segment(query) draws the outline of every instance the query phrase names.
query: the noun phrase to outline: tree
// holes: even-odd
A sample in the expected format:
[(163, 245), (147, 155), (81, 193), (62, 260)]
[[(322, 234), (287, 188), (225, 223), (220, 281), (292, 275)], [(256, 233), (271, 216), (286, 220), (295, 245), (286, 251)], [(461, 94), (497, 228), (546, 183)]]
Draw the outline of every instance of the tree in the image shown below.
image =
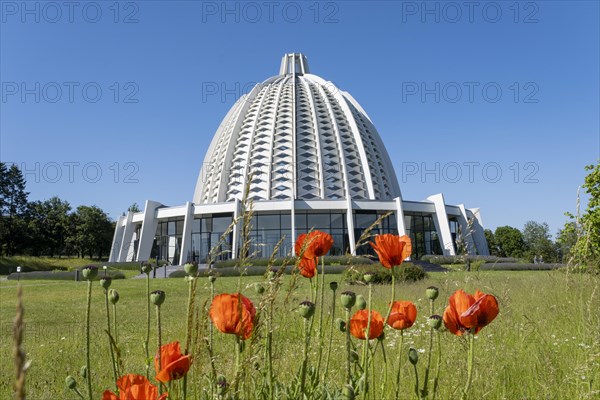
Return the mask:
[(69, 242), (77, 249), (80, 255), (87, 255), (92, 259), (96, 254), (99, 259), (110, 251), (110, 247), (112, 243), (112, 237), (114, 230), (114, 223), (110, 221), (106, 213), (96, 206), (78, 206), (72, 220), (75, 226), (74, 235)]
[(11, 165), (10, 168), (6, 168), (6, 164), (1, 163), (0, 172), (0, 208), (1, 224), (0, 233), (2, 234), (1, 241), (6, 255), (12, 255), (23, 250), (26, 240), (25, 220), (28, 204), (28, 197), (29, 193), (25, 191), (26, 182), (19, 168), (15, 165)]
[(569, 263), (569, 256), (573, 247), (577, 242), (578, 238), (577, 231), (577, 226), (576, 222), (572, 221), (568, 221), (563, 228), (558, 231), (557, 236), (556, 242), (560, 252), (561, 256), (561, 261), (565, 263)]
[(510, 257), (519, 258), (523, 257), (527, 249), (523, 237), (523, 235), (519, 229), (508, 226), (497, 227), (494, 233), (494, 237), (498, 252), (498, 255), (502, 257)]
[(137, 213), (141, 211), (141, 210), (139, 206), (135, 201), (128, 209), (129, 212)]
[(523, 232), (523, 239), (527, 248), (526, 256), (530, 262), (536, 258), (541, 256), (544, 262), (555, 262), (557, 259), (557, 253), (554, 244), (550, 238), (549, 227), (547, 223), (540, 223), (533, 221), (529, 221), (524, 225)]
[(47, 255), (52, 256), (57, 255), (62, 256), (65, 252), (66, 244), (66, 240), (69, 233), (69, 214), (71, 210), (69, 203), (55, 196), (48, 200), (42, 201), (29, 202), (27, 219), (28, 225), (29, 249), (33, 255)]
[(595, 165), (589, 165), (585, 167), (585, 171), (590, 171), (586, 177), (582, 186), (587, 194), (590, 195), (586, 210), (580, 218), (568, 213), (572, 226), (568, 222), (563, 230), (563, 236), (572, 238), (573, 234), (577, 239), (570, 249), (569, 260), (575, 264), (595, 267), (600, 269), (600, 163)]
[(484, 235), (486, 239), (490, 255), (495, 256), (499, 256), (499, 253), (494, 234), (490, 229), (485, 229), (484, 231)]

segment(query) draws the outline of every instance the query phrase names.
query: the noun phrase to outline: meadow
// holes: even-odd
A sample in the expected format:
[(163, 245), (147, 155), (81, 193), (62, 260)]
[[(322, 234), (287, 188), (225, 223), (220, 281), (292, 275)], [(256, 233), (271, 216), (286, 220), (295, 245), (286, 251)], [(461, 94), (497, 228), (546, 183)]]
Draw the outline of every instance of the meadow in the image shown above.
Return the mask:
[[(471, 293), (478, 289), (496, 296), (500, 311), (498, 317), (475, 336), (475, 352), (471, 399), (599, 399), (600, 393), (600, 277), (584, 274), (575, 274), (559, 271), (491, 271), (431, 273), (427, 279), (414, 283), (396, 283), (396, 299), (412, 301), (419, 309), (416, 323), (404, 332), (403, 354), (412, 346), (420, 356), (417, 368), (422, 382), (429, 341), (429, 301), (425, 295), (426, 287), (437, 286), (440, 294), (435, 304), (435, 313), (441, 315), (451, 294), (459, 288)], [(22, 283), (25, 312), (25, 332), (24, 347), (31, 365), (27, 375), (27, 400), (76, 399), (76, 394), (65, 386), (65, 376), (76, 376), (80, 390), (85, 390), (85, 380), (77, 375), (85, 362), (84, 322), (86, 305), (86, 282), (27, 281)], [(299, 303), (310, 298), (310, 286), (306, 277), (283, 275), (280, 293), (273, 304), (273, 369), (279, 398), (285, 398), (285, 386), (296, 379), (302, 364), (303, 342), (303, 319), (299, 314)], [(146, 283), (144, 279), (113, 280), (111, 287), (119, 291), (118, 316), (118, 343), (125, 373), (145, 374), (143, 342), (146, 330)], [(209, 377), (211, 369), (205, 341), (210, 323), (206, 315), (211, 300), (209, 279), (202, 277), (198, 281), (196, 301), (199, 318), (194, 327), (193, 362), (188, 381), (188, 399), (208, 398), (210, 391)], [(114, 389), (111, 362), (108, 350), (103, 290), (98, 282), (93, 282), (91, 332), (91, 370), (94, 398), (100, 398), (105, 389)], [(466, 376), (467, 340), (444, 331), (439, 335), (442, 352), (437, 399), (460, 399)], [(151, 290), (161, 289), (167, 293), (162, 308), (162, 343), (185, 340), (188, 286), (184, 279), (158, 279), (150, 281)], [(0, 281), (0, 399), (11, 399), (14, 374), (12, 362), (12, 323), (15, 313), (17, 281)], [(377, 347), (370, 376), (371, 399), (394, 399), (393, 379), (389, 377), (383, 388), (384, 348), (391, 375), (397, 363), (400, 334), (388, 327), (381, 346)], [(262, 356), (264, 352), (264, 325), (259, 322), (242, 355), (243, 378), (240, 384), (243, 398), (256, 398), (265, 370)], [(333, 398), (342, 398), (340, 391), (345, 382), (345, 334), (334, 328), (326, 392)], [(214, 330), (215, 367), (230, 383), (235, 369), (235, 335), (227, 335)], [(406, 355), (401, 355), (400, 399), (414, 399), (415, 372)], [(373, 285), (372, 307), (384, 315), (390, 296), (390, 285)], [(255, 282), (265, 282), (264, 277), (244, 277), (241, 281), (243, 294), (252, 300), (260, 313), (262, 295), (254, 290)], [(339, 294), (348, 289), (367, 297), (367, 285), (339, 283), (334, 319), (343, 316), (343, 309), (339, 304)], [(234, 293), (238, 286), (238, 277), (219, 277), (214, 283), (215, 293)], [(331, 292), (326, 284), (325, 299), (325, 340), (329, 340)], [(315, 366), (318, 355), (314, 339), (309, 348), (309, 365)], [(155, 317), (152, 313), (151, 354), (156, 350)], [(340, 281), (341, 275), (328, 274), (325, 281)], [(361, 341), (354, 339), (359, 355), (362, 347)]]

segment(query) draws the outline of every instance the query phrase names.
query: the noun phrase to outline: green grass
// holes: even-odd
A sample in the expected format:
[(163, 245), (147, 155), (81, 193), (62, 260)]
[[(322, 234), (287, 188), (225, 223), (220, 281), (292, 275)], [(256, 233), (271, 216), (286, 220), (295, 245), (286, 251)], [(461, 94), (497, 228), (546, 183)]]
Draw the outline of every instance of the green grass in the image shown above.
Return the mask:
[(0, 257), (0, 275), (6, 275), (10, 272), (15, 272), (17, 266), (23, 266), (23, 272), (26, 270), (33, 271), (64, 270), (69, 270), (90, 264), (95, 264), (99, 263), (98, 261), (85, 258), (69, 258), (47, 257), (19, 256), (14, 256), (10, 257)]
[[(419, 311), (417, 323), (405, 333), (405, 351), (410, 346), (420, 350), (427, 348), (429, 333), (426, 323), (429, 307), (424, 288), (434, 284), (440, 288), (440, 297), (436, 303), (435, 312), (441, 314), (450, 294), (461, 287), (470, 293), (478, 288), (497, 297), (500, 305), (500, 315), (477, 335), (471, 399), (598, 399), (600, 385), (600, 277), (583, 274), (568, 274), (562, 271), (474, 272), (429, 273), (428, 279), (412, 284), (399, 284), (396, 289), (397, 299), (413, 300)], [(81, 390), (86, 386), (77, 373), (84, 362), (84, 316), (86, 284), (73, 282), (27, 281), (23, 286), (26, 326), (25, 349), (32, 364), (27, 377), (27, 399), (37, 400), (76, 399), (75, 394), (64, 387), (64, 378), (69, 374), (76, 376)], [(285, 289), (275, 303), (274, 370), (278, 381), (287, 384), (297, 375), (302, 355), (302, 319), (297, 312), (297, 305), (309, 296), (309, 282), (301, 277), (298, 289), (291, 292), (288, 303), (284, 301)], [(140, 373), (144, 371), (142, 342), (145, 330), (145, 280), (115, 280), (112, 287), (119, 291), (122, 299), (118, 305), (120, 345), (126, 373)], [(105, 388), (112, 388), (110, 360), (104, 333), (105, 319), (102, 290), (96, 282), (93, 293), (92, 316), (92, 370), (96, 400)], [(1, 400), (11, 398), (13, 369), (10, 361), (12, 357), (11, 329), (16, 297), (16, 281), (0, 281), (0, 395)], [(442, 336), (443, 359), (438, 399), (459, 399), (466, 377), (466, 341), (445, 332)], [(151, 280), (151, 288), (165, 290), (167, 295), (163, 308), (163, 341), (185, 340), (185, 307), (188, 287), (183, 279)], [(261, 340), (250, 341), (246, 349), (245, 398), (253, 398), (253, 380), (260, 381), (261, 357)], [(215, 331), (217, 370), (232, 380), (234, 337)], [(341, 387), (344, 373), (343, 334), (335, 330), (328, 388)], [(192, 390), (201, 396), (207, 385), (208, 357), (203, 346), (199, 345), (190, 379)], [(414, 373), (405, 359), (402, 374), (401, 399), (413, 399)], [(374, 289), (374, 308), (383, 314), (390, 295), (390, 286), (376, 285)], [(385, 341), (386, 355), (396, 365), (399, 333), (388, 330)], [(245, 277), (242, 290), (259, 307), (261, 297), (252, 290), (252, 283), (262, 281), (262, 277)], [(235, 292), (238, 280), (233, 277), (221, 277), (215, 283), (217, 292)], [(203, 278), (198, 285), (198, 306), (203, 307), (209, 303), (208, 279)], [(375, 388), (378, 399), (383, 367), (382, 355), (379, 349), (375, 360), (377, 368)], [(367, 295), (367, 287), (341, 284), (338, 291), (350, 290)], [(153, 317), (151, 342), (152, 354), (156, 347), (155, 326)], [(418, 366), (422, 377), (426, 355), (421, 353)], [(309, 362), (315, 363), (316, 351), (313, 340)], [(326, 290), (327, 308), (332, 296)], [(206, 335), (206, 328), (200, 326), (200, 336)], [(340, 279), (339, 275), (330, 275), (328, 279)], [(341, 308), (337, 308), (336, 317), (341, 315)], [(284, 289), (290, 281), (286, 276)], [(389, 398), (390, 388), (384, 397)]]

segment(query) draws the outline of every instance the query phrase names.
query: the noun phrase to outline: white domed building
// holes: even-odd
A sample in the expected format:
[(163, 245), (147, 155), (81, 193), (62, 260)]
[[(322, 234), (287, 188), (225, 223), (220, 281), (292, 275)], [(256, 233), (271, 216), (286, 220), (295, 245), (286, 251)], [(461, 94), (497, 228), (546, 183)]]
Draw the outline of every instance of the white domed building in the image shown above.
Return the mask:
[[(467, 209), (462, 205), (447, 205), (442, 194), (433, 195), (422, 201), (403, 200), (391, 160), (373, 123), (364, 110), (350, 94), (339, 89), (331, 82), (310, 73), (306, 56), (295, 53), (283, 56), (279, 74), (259, 84), (236, 102), (220, 124), (208, 149), (196, 185), (193, 201), (181, 206), (169, 207), (155, 201), (146, 201), (144, 211), (121, 216), (117, 222), (109, 261), (135, 261), (158, 257), (177, 264), (191, 259), (202, 262), (233, 220), (242, 213), (241, 206), (246, 185), (253, 203), (252, 239), (259, 256), (269, 257), (279, 239), (285, 235), (286, 239), (280, 250), (282, 256), (292, 251), (295, 237), (314, 228), (329, 232), (336, 241), (330, 254), (361, 253), (368, 249), (355, 247), (362, 232), (384, 214), (393, 211), (374, 233), (409, 234), (413, 241), (413, 257), (418, 258), (425, 254), (455, 255), (457, 233), (471, 231), (464, 239), (469, 254), (489, 255), (478, 209)], [(228, 236), (222, 258), (235, 258), (239, 251), (241, 226), (236, 226)]]

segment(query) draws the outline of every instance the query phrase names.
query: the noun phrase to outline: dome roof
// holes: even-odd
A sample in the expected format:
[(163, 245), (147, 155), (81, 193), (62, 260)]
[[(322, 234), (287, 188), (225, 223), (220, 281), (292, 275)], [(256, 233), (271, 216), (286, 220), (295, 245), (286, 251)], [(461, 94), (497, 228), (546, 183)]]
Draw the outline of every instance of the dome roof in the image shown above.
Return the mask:
[(247, 179), (251, 179), (248, 196), (255, 200), (331, 200), (338, 199), (375, 200), (389, 200), (400, 196), (400, 190), (392, 164), (376, 129), (364, 110), (348, 93), (340, 90), (333, 83), (309, 73), (306, 56), (297, 53), (284, 55), (281, 65), (280, 74), (258, 84), (247, 94), (238, 99), (221, 123), (208, 149), (197, 183), (193, 200), (195, 204), (221, 203), (242, 199)]

